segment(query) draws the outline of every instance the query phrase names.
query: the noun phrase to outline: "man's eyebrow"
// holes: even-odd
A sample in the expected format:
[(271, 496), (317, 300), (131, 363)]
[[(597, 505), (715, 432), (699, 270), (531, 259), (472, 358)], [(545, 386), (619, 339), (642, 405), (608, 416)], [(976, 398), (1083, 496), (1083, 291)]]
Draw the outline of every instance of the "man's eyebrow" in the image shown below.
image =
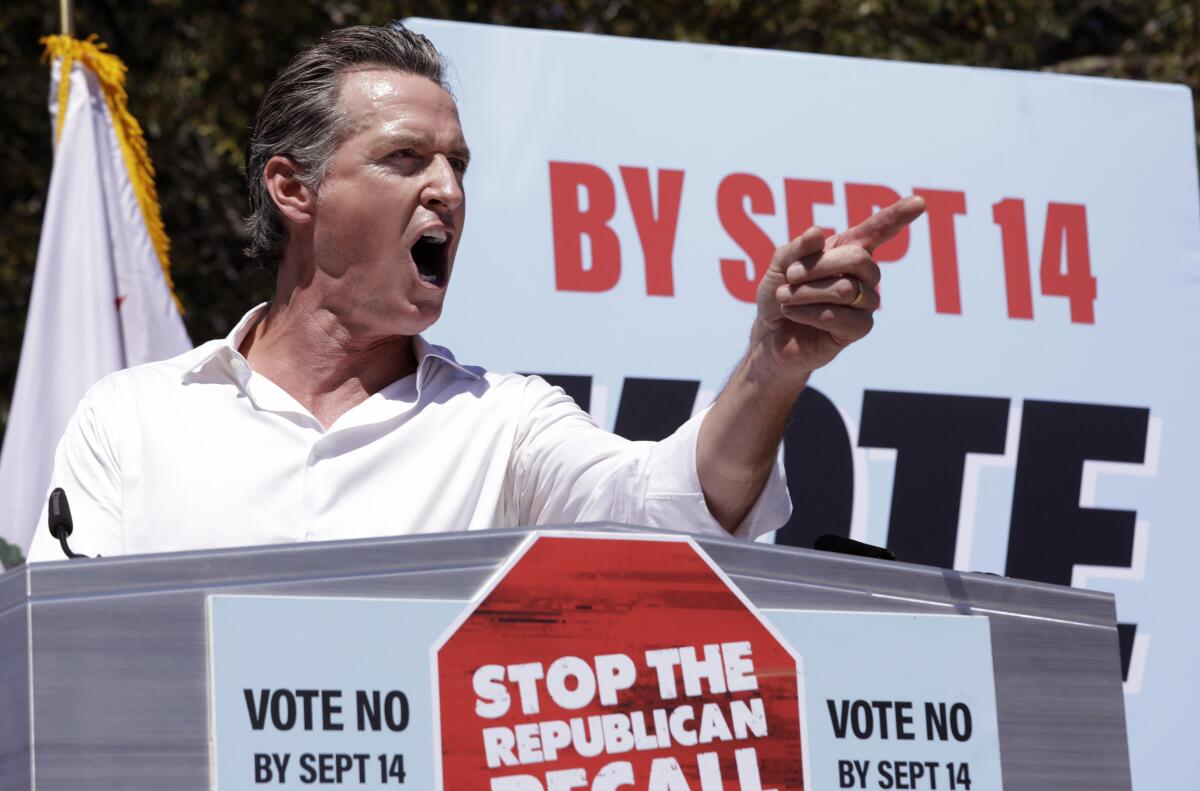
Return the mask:
[(418, 145), (422, 146), (428, 144), (428, 136), (423, 134), (409, 131), (400, 131), (398, 132), (388, 133), (382, 138), (382, 146), (393, 147), (407, 145)]
[[(430, 145), (430, 139), (428, 135), (409, 131), (402, 131), (387, 135), (383, 144), (388, 148), (408, 145), (422, 147)], [(454, 157), (470, 161), (471, 155), (469, 147), (464, 142), (453, 144), (447, 153)]]

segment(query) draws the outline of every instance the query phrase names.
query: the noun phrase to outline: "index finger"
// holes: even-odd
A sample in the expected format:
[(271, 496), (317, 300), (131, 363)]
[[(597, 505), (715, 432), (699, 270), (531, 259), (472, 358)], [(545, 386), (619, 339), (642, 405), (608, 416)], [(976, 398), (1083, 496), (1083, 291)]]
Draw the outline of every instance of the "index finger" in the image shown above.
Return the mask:
[(881, 210), (857, 225), (840, 234), (830, 246), (835, 247), (852, 244), (861, 246), (870, 252), (893, 237), (924, 213), (925, 209), (925, 201), (921, 196), (910, 195)]

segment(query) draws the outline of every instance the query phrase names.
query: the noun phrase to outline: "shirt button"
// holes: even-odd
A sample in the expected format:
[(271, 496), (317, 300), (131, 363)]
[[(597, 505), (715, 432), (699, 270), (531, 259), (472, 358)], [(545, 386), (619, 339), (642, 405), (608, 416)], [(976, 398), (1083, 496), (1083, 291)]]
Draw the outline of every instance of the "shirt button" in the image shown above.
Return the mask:
[(319, 458), (323, 457), (324, 452), (321, 446), (315, 446), (312, 451), (314, 457)]
[(246, 364), (241, 357), (233, 357), (231, 363), (231, 364), (234, 369), (241, 370), (245, 368)]

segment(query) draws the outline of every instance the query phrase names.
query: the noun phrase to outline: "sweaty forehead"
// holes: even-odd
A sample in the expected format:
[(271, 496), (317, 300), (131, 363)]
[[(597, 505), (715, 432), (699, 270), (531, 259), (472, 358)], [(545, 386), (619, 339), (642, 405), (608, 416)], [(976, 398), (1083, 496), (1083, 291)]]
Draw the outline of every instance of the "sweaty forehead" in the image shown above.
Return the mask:
[(344, 134), (349, 135), (366, 129), (393, 126), (408, 119), (420, 119), (458, 126), (457, 106), (452, 96), (437, 83), (423, 76), (378, 68), (361, 68), (348, 71), (342, 76), (338, 99)]

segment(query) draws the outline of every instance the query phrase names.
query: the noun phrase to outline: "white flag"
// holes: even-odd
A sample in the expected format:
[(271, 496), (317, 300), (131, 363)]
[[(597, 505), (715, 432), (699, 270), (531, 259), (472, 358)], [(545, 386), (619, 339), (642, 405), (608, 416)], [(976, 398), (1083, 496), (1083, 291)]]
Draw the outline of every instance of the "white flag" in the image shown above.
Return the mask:
[(30, 543), (47, 496), (55, 448), (80, 398), (90, 386), (114, 370), (172, 356), (191, 348), (170, 283), (167, 265), (167, 245), (142, 132), (126, 108), (123, 64), (100, 45), (63, 36), (45, 38), (47, 54), (53, 58), (50, 110), (55, 126), (56, 146), (16, 384), (0, 459), (0, 536), (25, 551)]

